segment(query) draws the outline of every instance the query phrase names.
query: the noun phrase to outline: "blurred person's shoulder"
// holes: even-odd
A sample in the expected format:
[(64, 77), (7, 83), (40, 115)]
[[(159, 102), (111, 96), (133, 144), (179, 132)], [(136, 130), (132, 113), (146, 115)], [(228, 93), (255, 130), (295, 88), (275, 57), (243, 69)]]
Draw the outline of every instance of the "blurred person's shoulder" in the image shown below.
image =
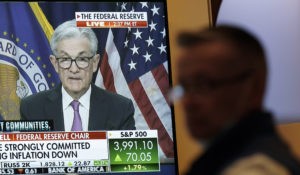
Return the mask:
[(289, 175), (291, 174), (287, 168), (283, 165), (277, 161), (266, 155), (262, 153), (258, 153), (245, 157), (244, 157), (235, 161), (222, 172), (221, 175)]

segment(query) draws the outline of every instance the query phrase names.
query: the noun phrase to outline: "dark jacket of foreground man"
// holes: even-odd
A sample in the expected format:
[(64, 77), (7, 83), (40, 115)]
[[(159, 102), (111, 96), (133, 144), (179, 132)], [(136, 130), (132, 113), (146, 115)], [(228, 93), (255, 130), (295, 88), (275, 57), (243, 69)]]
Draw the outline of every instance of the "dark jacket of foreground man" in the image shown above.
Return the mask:
[(242, 158), (246, 158), (260, 152), (278, 163), (288, 170), (291, 175), (300, 175), (300, 164), (292, 154), (287, 145), (282, 140), (277, 133), (273, 123), (272, 117), (269, 113), (259, 112), (253, 112), (248, 116), (246, 117), (211, 143), (211, 144), (201, 157), (192, 164), (190, 171), (186, 174), (214, 175), (222, 174), (223, 170), (230, 168), (234, 162)]

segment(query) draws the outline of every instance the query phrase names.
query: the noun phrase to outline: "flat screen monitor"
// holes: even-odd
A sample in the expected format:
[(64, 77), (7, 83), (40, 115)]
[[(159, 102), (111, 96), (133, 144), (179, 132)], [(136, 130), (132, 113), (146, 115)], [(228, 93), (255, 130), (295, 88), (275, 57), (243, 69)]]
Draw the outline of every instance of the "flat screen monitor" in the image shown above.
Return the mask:
[[(176, 145), (173, 107), (168, 100), (168, 90), (171, 84), (170, 56), (166, 1), (124, 2), (111, 1), (107, 2), (0, 2), (0, 130), (0, 174), (64, 174), (68, 173), (89, 174), (107, 173), (150, 174), (177, 174)], [(113, 111), (118, 111), (118, 115), (123, 115), (123, 105), (117, 106), (109, 101), (110, 107), (104, 107), (107, 99), (102, 101), (92, 92), (89, 99), (96, 99), (98, 103), (90, 102), (87, 116), (101, 119), (96, 121), (88, 121), (83, 131), (73, 131), (67, 130), (64, 108), (62, 106), (62, 85), (58, 70), (53, 67), (49, 55), (59, 58), (51, 49), (50, 43), (53, 32), (58, 26), (68, 20), (75, 20), (78, 28), (92, 28), (98, 40), (97, 49), (100, 58), (91, 80), (95, 87), (108, 91), (111, 96), (118, 94), (131, 100), (134, 112), (133, 116), (135, 129), (117, 129), (113, 127), (118, 120), (106, 122), (105, 118), (115, 117)], [(49, 101), (53, 100), (51, 104), (46, 101), (30, 97), (43, 93), (48, 95)], [(24, 99), (35, 99), (35, 103), (26, 106), (20, 110), (20, 105)], [(77, 65), (76, 71), (81, 71), (78, 65), (81, 58), (69, 56), (76, 61), (71, 61), (71, 67)], [(24, 120), (22, 116), (26, 114), (35, 115), (32, 119)], [(105, 130), (97, 129), (100, 125), (110, 129)], [(50, 118), (48, 113), (55, 114), (56, 119)], [(58, 88), (57, 94), (48, 94)], [(34, 111), (42, 111), (46, 111), (42, 114)], [(67, 67), (62, 71), (70, 71)], [(109, 109), (113, 105), (113, 110)]]

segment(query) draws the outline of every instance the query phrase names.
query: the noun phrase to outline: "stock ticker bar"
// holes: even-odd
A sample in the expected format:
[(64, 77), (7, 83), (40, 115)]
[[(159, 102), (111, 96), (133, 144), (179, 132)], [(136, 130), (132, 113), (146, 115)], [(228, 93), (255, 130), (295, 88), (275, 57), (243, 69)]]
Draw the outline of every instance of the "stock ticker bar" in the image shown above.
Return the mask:
[(160, 166), (158, 153), (157, 130), (129, 130), (124, 131), (105, 131), (83, 132), (48, 132), (14, 133), (0, 133), (0, 174), (45, 174), (49, 173), (53, 174), (70, 173), (88, 173), (111, 172), (137, 172), (160, 171)]
[(0, 169), (0, 174), (58, 174), (65, 173), (63, 174), (74, 173), (100, 173), (107, 172), (108, 168), (107, 166), (91, 166), (89, 167), (61, 167), (35, 168), (22, 168), (16, 169), (18, 168), (10, 169)]
[(159, 171), (160, 169), (159, 158), (158, 153), (157, 130), (149, 130), (147, 131), (121, 131), (123, 132), (115, 131), (108, 131), (109, 148), (110, 156), (110, 164), (111, 172), (136, 172)]

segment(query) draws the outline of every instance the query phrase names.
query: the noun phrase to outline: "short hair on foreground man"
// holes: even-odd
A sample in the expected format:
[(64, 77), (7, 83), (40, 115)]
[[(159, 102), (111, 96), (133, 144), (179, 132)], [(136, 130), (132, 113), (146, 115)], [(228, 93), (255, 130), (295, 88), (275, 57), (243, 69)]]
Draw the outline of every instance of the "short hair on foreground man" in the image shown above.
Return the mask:
[(204, 152), (193, 164), (187, 174), (220, 175), (263, 175), (277, 175), (300, 174), (300, 164), (277, 133), (273, 120), (272, 114), (263, 109), (263, 100), (267, 78), (267, 66), (264, 51), (261, 45), (257, 39), (249, 33), (242, 29), (232, 26), (220, 26), (210, 29), (205, 29), (199, 32), (189, 32), (181, 33), (178, 37), (179, 45), (183, 48), (178, 61), (178, 79), (182, 95), (180, 99), (185, 111), (187, 124), (191, 135), (201, 142), (205, 147)]
[(108, 91), (95, 86), (92, 82), (93, 73), (98, 69), (98, 63), (101, 55), (97, 54), (98, 41), (94, 32), (89, 28), (77, 28), (75, 19), (63, 23), (56, 28), (52, 36), (50, 44), (53, 55), (50, 55), (50, 60), (59, 76), (61, 83), (53, 89), (38, 93), (22, 99), (20, 109), (22, 120), (54, 120), (54, 130), (59, 131), (78, 131), (101, 130), (128, 130), (135, 129), (135, 122), (133, 117), (134, 113), (134, 108), (131, 100), (120, 95), (112, 93)]

